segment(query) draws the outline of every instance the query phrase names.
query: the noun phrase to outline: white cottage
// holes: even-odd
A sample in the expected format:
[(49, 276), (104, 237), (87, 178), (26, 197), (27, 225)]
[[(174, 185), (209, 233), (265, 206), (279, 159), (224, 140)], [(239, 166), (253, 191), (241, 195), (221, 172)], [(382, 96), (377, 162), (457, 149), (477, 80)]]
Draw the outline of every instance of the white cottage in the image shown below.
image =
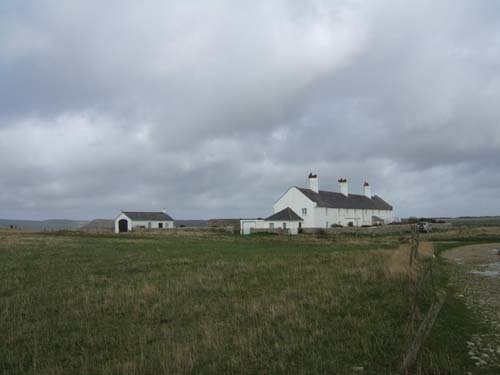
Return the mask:
[(241, 234), (247, 235), (252, 233), (252, 229), (277, 229), (286, 230), (289, 234), (294, 235), (298, 234), (299, 228), (302, 227), (304, 220), (291, 209), (287, 207), (282, 210), (272, 215), (265, 219), (243, 219), (240, 221), (241, 227)]
[(174, 220), (169, 215), (164, 212), (138, 212), (122, 211), (120, 215), (118, 215), (114, 221), (115, 234), (116, 233), (132, 231), (135, 229), (167, 229), (174, 228)]
[(335, 225), (352, 226), (372, 225), (392, 222), (393, 214), (393, 207), (377, 195), (371, 196), (371, 186), (365, 181), (363, 195), (349, 193), (347, 179), (339, 179), (339, 192), (319, 190), (318, 176), (311, 173), (309, 177), (309, 188), (291, 187), (275, 202), (273, 208), (276, 213), (288, 208), (298, 213), (303, 220), (303, 228), (328, 228)]

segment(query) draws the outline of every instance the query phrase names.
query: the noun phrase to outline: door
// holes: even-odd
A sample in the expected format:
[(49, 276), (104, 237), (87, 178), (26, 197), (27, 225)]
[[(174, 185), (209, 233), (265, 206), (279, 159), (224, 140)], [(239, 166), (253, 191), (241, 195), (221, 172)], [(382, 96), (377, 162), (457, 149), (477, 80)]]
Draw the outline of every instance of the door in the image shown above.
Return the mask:
[(243, 222), (242, 225), (242, 231), (244, 235), (247, 235), (251, 233), (251, 229), (254, 228), (256, 228), (256, 222), (252, 221), (253, 222)]
[(128, 221), (126, 219), (122, 219), (118, 221), (119, 227), (119, 232), (127, 232), (128, 230)]

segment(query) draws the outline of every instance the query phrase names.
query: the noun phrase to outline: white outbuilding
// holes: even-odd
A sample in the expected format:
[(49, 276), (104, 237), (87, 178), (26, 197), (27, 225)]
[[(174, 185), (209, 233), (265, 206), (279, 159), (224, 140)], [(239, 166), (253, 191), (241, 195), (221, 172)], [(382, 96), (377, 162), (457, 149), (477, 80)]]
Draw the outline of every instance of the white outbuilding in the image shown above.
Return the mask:
[(174, 228), (174, 220), (169, 215), (164, 212), (139, 212), (123, 211), (114, 219), (114, 225), (115, 233), (134, 231), (134, 229), (169, 229)]
[(241, 227), (241, 234), (247, 235), (252, 233), (252, 229), (266, 229), (273, 230), (280, 229), (292, 235), (298, 234), (300, 227), (301, 229), (304, 220), (290, 208), (287, 207), (282, 210), (272, 215), (265, 219), (243, 219), (240, 221)]

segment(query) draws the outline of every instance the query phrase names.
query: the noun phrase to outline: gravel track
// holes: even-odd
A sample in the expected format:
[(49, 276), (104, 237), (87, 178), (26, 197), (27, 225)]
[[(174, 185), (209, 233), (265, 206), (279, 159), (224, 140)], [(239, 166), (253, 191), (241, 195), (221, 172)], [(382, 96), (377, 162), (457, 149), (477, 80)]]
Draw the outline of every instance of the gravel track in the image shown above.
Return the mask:
[(500, 375), (500, 244), (483, 244), (462, 247), (443, 252), (443, 257), (457, 265), (457, 270), (452, 277), (452, 284), (457, 287), (457, 297), (465, 299), (466, 304), (480, 323), (486, 324), (489, 328), (487, 333), (473, 335), (464, 345), (467, 345), (469, 355), (478, 367), (485, 368), (498, 369)]

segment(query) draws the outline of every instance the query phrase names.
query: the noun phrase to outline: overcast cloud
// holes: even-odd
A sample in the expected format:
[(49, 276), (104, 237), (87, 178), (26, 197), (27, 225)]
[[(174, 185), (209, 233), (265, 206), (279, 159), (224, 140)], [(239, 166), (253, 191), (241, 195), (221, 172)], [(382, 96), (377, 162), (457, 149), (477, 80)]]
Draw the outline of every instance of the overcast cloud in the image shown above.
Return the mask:
[(0, 218), (113, 218), (121, 209), (152, 210), (166, 208), (174, 218), (249, 217), (270, 215), (273, 202), (291, 185), (305, 186), (310, 171), (318, 173), (321, 190), (337, 190), (337, 178), (348, 177), (351, 192), (361, 192), (364, 179), (371, 181), (372, 191), (392, 203), (398, 216), (421, 215), (494, 215), (500, 213), (500, 4), (497, 0), (389, 1), (326, 0), (292, 1), (252, 1), (216, 0), (208, 2), (116, 0), (112, 1), (4, 0), (0, 4)]

